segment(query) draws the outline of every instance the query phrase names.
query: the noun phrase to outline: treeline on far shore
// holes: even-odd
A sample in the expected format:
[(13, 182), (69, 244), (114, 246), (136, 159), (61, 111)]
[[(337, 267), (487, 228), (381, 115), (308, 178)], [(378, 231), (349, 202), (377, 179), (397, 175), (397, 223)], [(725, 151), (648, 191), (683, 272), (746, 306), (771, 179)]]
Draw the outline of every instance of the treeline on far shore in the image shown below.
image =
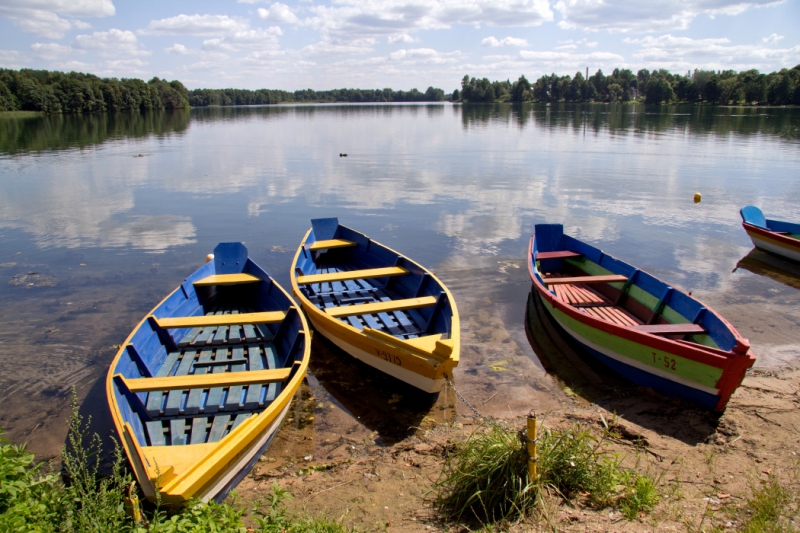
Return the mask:
[(264, 89), (255, 90), (235, 89), (201, 89), (189, 90), (178, 80), (168, 81), (155, 77), (147, 82), (133, 78), (124, 79), (102, 78), (94, 75), (75, 72), (65, 73), (54, 71), (24, 69), (18, 70), (0, 69), (0, 111), (35, 111), (47, 113), (86, 113), (108, 111), (175, 109), (216, 105), (224, 106), (251, 105), (303, 102), (405, 102), (444, 101), (445, 95), (441, 89), (430, 87), (423, 93), (416, 89), (405, 91), (395, 91), (391, 89), (340, 89), (325, 91), (304, 90), (290, 91)]
[(684, 75), (673, 74), (664, 69), (654, 70), (641, 69), (635, 74), (629, 69), (615, 69), (608, 77), (599, 69), (594, 75), (586, 77), (579, 71), (573, 76), (544, 75), (531, 84), (523, 74), (517, 81), (490, 81), (486, 78), (479, 79), (465, 75), (461, 84), (461, 90), (453, 91), (452, 100), (472, 103), (503, 102), (616, 102), (643, 101), (649, 104), (673, 103), (677, 102), (728, 105), (800, 105), (800, 64), (792, 68), (764, 74), (755, 69), (738, 72), (731, 70), (695, 70)]

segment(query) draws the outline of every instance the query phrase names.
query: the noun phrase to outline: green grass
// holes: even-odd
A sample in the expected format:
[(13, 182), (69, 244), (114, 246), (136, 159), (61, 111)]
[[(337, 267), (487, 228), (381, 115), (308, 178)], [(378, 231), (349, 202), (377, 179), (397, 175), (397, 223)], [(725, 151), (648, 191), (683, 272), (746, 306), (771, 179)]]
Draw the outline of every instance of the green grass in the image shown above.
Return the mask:
[(291, 495), (274, 484), (272, 494), (255, 506), (248, 520), (254, 522), (254, 527), (245, 527), (245, 512), (232, 497), (222, 503), (198, 503), (173, 511), (146, 504), (138, 507), (142, 512), (138, 521), (129, 516), (131, 504), (125, 500), (134, 479), (125, 468), (124, 458), (118, 447), (108, 475), (101, 475), (100, 439), (96, 434), (88, 436), (82, 419), (77, 413), (77, 402), (73, 392), (73, 413), (69, 423), (68, 442), (62, 451), (63, 472), (60, 476), (49, 470), (45, 464), (35, 462), (33, 454), (27, 452), (24, 445), (15, 445), (0, 437), (0, 533), (204, 533), (208, 532), (321, 533), (346, 533), (352, 531), (338, 522), (323, 516), (286, 517), (284, 501)]
[(800, 531), (796, 524), (796, 520), (798, 516), (798, 498), (796, 493), (780, 483), (776, 477), (771, 475), (763, 485), (754, 491), (752, 496), (747, 502), (745, 508), (745, 517), (741, 531), (745, 533), (792, 533)]
[(613, 433), (607, 429), (598, 439), (590, 431), (577, 426), (564, 430), (545, 429), (539, 436), (538, 451), (539, 479), (529, 484), (527, 468), (527, 454), (522, 440), (517, 433), (494, 426), (476, 432), (447, 458), (440, 477), (435, 486), (434, 505), (447, 519), (473, 521), (485, 525), (503, 520), (510, 521), (516, 520), (534, 510), (543, 493), (555, 493), (567, 500), (584, 502), (594, 508), (616, 507), (631, 521), (652, 509), (659, 500), (658, 478), (622, 467), (619, 458), (605, 450), (606, 439)]

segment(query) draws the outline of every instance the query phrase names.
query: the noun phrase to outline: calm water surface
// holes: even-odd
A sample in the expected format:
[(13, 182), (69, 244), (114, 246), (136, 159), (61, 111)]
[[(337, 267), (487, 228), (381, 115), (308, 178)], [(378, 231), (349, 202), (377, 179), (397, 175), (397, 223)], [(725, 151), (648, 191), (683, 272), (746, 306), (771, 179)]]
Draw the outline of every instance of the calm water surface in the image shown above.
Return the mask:
[[(100, 428), (105, 415), (104, 376), (115, 349), (141, 317), (189, 274), (220, 241), (243, 240), (254, 258), (286, 287), (293, 252), (313, 218), (332, 216), (434, 269), (454, 292), (462, 316), (464, 347), (456, 378), (464, 395), (486, 414), (507, 417), (556, 407), (568, 399), (537, 357), (523, 324), (530, 286), (524, 256), (535, 222), (562, 222), (567, 232), (694, 294), (716, 309), (750, 339), (761, 369), (800, 365), (800, 269), (758, 256), (741, 228), (737, 209), (746, 204), (760, 205), (770, 218), (800, 221), (800, 109), (647, 108), (640, 106), (458, 106), (446, 105), (334, 105), (196, 109), (191, 112), (50, 117), (0, 118), (0, 405), (0, 424), (14, 441), (30, 441), (33, 452), (55, 455), (63, 442), (69, 390), (76, 385), (84, 409), (95, 414)], [(347, 430), (379, 443), (400, 439), (420, 427), (449, 420), (466, 409), (449, 393), (431, 401), (341, 357), (340, 352), (316, 338), (312, 374), (303, 397), (311, 402), (292, 416), (298, 422), (314, 410), (314, 452)], [(701, 204), (691, 201), (695, 191), (703, 193)]]

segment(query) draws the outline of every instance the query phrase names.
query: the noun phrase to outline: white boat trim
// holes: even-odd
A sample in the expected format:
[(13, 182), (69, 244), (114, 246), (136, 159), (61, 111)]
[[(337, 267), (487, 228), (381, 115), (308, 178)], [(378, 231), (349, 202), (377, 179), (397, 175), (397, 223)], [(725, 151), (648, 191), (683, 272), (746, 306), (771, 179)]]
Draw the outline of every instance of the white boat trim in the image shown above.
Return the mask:
[(800, 252), (796, 251), (784, 246), (780, 246), (774, 243), (762, 239), (752, 234), (748, 233), (754, 246), (757, 248), (768, 251), (773, 253), (796, 261), (800, 261)]

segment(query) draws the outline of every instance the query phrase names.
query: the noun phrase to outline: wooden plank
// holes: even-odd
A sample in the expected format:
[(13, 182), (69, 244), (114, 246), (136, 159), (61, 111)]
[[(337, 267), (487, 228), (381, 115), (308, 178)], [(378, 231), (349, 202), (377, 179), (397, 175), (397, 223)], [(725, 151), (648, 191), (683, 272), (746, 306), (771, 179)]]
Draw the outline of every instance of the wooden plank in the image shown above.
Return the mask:
[(145, 423), (149, 438), (152, 446), (162, 446), (166, 445), (166, 438), (163, 425), (159, 419), (155, 421), (148, 421)]
[(197, 417), (192, 419), (192, 424), (190, 440), (190, 444), (200, 444), (205, 443), (208, 430), (208, 421), (207, 417)]
[(323, 240), (317, 241), (311, 244), (308, 249), (311, 251), (316, 251), (324, 249), (331, 249), (349, 247), (356, 246), (357, 243), (350, 241), (339, 239), (331, 239), (327, 240)]
[(249, 274), (243, 273), (238, 273), (234, 274), (221, 274), (208, 276), (193, 283), (195, 287), (201, 286), (230, 285), (254, 283), (261, 282), (261, 279)]
[[(163, 392), (159, 391), (152, 391), (148, 396), (146, 406), (146, 410), (150, 416), (155, 417), (160, 415), (163, 403)], [(168, 376), (180, 356), (180, 352), (175, 351), (168, 354), (168, 355), (156, 374), (156, 377), (163, 377)]]
[(619, 275), (600, 275), (598, 276), (564, 277), (553, 278), (549, 277), (542, 278), (545, 284), (549, 285), (578, 284), (607, 283), (625, 282), (629, 279), (625, 276)]
[(288, 379), (291, 369), (286, 368), (246, 372), (227, 372), (216, 374), (212, 374), (180, 376), (172, 376), (161, 378), (137, 378), (124, 381), (133, 393), (150, 391), (185, 390), (197, 388), (228, 387), (258, 383), (282, 382)]
[(217, 361), (213, 361), (199, 362), (195, 363), (195, 368), (214, 366), (221, 365), (240, 364), (247, 363), (249, 360), (243, 357), (236, 359), (229, 359)]
[(243, 414), (236, 415), (233, 423), (231, 427), (231, 431), (233, 431), (238, 426), (252, 415), (251, 413), (241, 413)]
[[(198, 414), (200, 408), (203, 395), (203, 389), (193, 389), (190, 390), (184, 410), (184, 414), (189, 415)], [(195, 364), (195, 370), (194, 375), (202, 375), (206, 374), (208, 370), (206, 366), (197, 366), (198, 364), (211, 361), (214, 351), (208, 348), (201, 351), (199, 359)]]
[[(230, 387), (225, 403), (224, 410), (229, 411), (239, 410), (243, 389), (241, 385), (235, 385)], [(232, 348), (232, 361), (237, 360), (241, 362), (237, 364), (231, 364), (231, 373), (243, 373), (246, 369), (246, 360), (244, 357), (244, 349), (240, 346)], [(251, 374), (254, 372), (247, 372)]]
[(685, 323), (687, 324), (663, 324), (641, 325), (633, 326), (636, 330), (658, 335), (663, 335), (680, 334), (684, 335), (689, 334), (694, 334), (707, 333), (707, 330), (698, 324)]
[(584, 255), (579, 253), (568, 251), (553, 251), (551, 252), (539, 252), (535, 255), (537, 260), (563, 259), (570, 258), (574, 258), (583, 256)]
[(186, 444), (186, 419), (171, 419), (170, 422), (170, 445), (182, 445)]
[[(167, 401), (164, 410), (164, 416), (175, 416), (180, 414), (181, 401), (183, 396), (183, 391), (179, 390), (173, 390), (168, 393)], [(185, 352), (184, 356), (175, 373), (176, 376), (184, 376), (188, 375), (196, 356), (196, 350), (190, 349)]]
[(298, 284), (307, 284), (362, 279), (387, 277), (405, 275), (410, 271), (402, 267), (385, 267), (380, 268), (344, 271), (322, 274), (316, 274), (300, 276), (297, 279)]
[(229, 414), (215, 416), (209, 433), (208, 442), (219, 442), (225, 434), (227, 430), (227, 427), (231, 417)]
[[(250, 384), (248, 388), (243, 408), (247, 410), (258, 408), (259, 401), (261, 396), (261, 390), (263, 386), (259, 384)], [(248, 346), (249, 371), (258, 371), (264, 369), (259, 346)]]
[[(208, 392), (204, 409), (204, 413), (214, 413), (219, 412), (222, 395), (224, 390), (223, 387), (211, 387)], [(214, 351), (213, 360), (216, 361), (224, 362), (228, 360), (227, 353), (227, 348), (216, 348)], [(224, 364), (219, 364), (211, 368), (210, 373), (215, 374), (224, 374), (228, 367)]]
[(241, 325), (248, 324), (260, 324), (278, 322), (284, 319), (285, 313), (282, 311), (274, 311), (270, 312), (264, 312), (241, 314), (213, 315), (182, 317), (177, 317), (156, 319), (159, 326), (164, 329), (191, 327), (198, 327), (223, 326), (235, 324)]
[(200, 332), (202, 328), (193, 328), (178, 342), (177, 346), (180, 348), (184, 348), (192, 344), (195, 338)]
[(361, 315), (389, 311), (394, 311), (419, 308), (434, 305), (437, 301), (435, 297), (431, 296), (424, 297), (396, 300), (385, 302), (380, 302), (332, 308), (326, 308), (324, 312), (333, 317), (343, 317), (353, 315)]

